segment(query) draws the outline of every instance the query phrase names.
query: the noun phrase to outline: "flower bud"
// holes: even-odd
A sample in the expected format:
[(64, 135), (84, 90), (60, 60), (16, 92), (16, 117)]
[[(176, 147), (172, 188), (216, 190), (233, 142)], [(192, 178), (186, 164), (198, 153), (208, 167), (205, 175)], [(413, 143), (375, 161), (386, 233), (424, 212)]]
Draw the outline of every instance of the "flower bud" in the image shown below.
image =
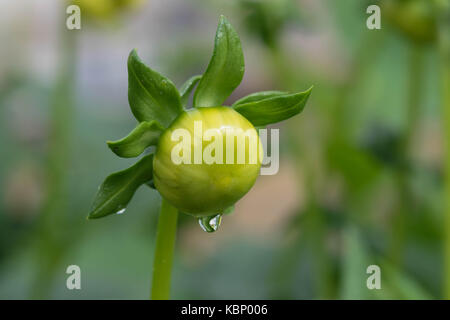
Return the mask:
[(382, 11), (386, 16), (391, 25), (415, 42), (426, 43), (434, 41), (436, 37), (437, 31), (435, 16), (434, 15), (432, 1), (426, 0), (382, 0), (380, 4)]
[(154, 179), (155, 186), (164, 198), (181, 211), (200, 217), (223, 213), (228, 208), (245, 195), (251, 188), (255, 182), (261, 166), (263, 150), (257, 131), (247, 119), (231, 108), (227, 107), (192, 108), (180, 115), (161, 135), (153, 161)]
[(141, 0), (82, 0), (72, 0), (71, 3), (77, 5), (81, 8), (82, 14), (86, 14), (86, 16), (93, 19), (108, 20), (115, 19), (118, 15), (126, 10), (133, 9), (138, 7), (145, 2)]

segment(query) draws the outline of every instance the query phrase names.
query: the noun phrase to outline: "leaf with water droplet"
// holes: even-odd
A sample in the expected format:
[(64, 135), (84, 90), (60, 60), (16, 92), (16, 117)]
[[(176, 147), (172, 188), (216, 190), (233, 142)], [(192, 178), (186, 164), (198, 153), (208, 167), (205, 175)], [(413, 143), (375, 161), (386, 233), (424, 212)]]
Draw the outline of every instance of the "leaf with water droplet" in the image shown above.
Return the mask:
[(222, 105), (242, 80), (244, 73), (244, 58), (240, 41), (239, 36), (225, 17), (221, 15), (216, 34), (213, 54), (206, 71), (199, 83), (195, 93), (193, 103), (194, 107), (209, 107)]
[(139, 186), (152, 179), (153, 175), (153, 155), (151, 154), (144, 157), (138, 162), (130, 168), (114, 173), (107, 177), (100, 187), (94, 200), (92, 209), (88, 216), (88, 219), (94, 219), (99, 218), (116, 213), (123, 212)]
[(119, 214), (119, 215), (124, 213), (126, 210), (126, 208), (123, 208), (119, 210), (115, 213), (118, 214)]
[(200, 217), (198, 220), (199, 224), (203, 230), (209, 233), (211, 233), (217, 231), (221, 223), (222, 219), (222, 214), (218, 214), (216, 215), (204, 217)]

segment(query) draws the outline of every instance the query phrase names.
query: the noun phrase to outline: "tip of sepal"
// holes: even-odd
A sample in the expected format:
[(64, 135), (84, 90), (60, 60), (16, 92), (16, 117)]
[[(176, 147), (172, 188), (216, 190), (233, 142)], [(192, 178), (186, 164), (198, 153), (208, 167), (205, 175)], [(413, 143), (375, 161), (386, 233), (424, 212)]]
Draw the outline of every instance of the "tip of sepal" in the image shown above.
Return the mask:
[(227, 28), (231, 28), (231, 24), (225, 15), (220, 15), (219, 18), (218, 27), (223, 26), (225, 26)]
[(311, 94), (312, 90), (314, 86), (312, 84), (312, 86), (307, 89), (307, 90), (300, 92), (294, 95), (298, 95), (301, 96), (301, 100), (297, 103), (302, 105), (299, 111), (299, 114), (305, 108), (307, 101), (308, 101)]
[(86, 220), (95, 220), (103, 217), (105, 216), (101, 215), (100, 216), (96, 214), (95, 210), (93, 210), (86, 216)]
[(308, 99), (311, 94), (312, 91), (314, 87), (314, 85), (311, 85), (308, 89), (300, 93), (304, 94), (305, 94), (305, 95), (304, 99)]
[(130, 52), (128, 57), (128, 61), (130, 61), (132, 59), (137, 59), (135, 58), (139, 59), (139, 57), (137, 53), (137, 49), (135, 48), (133, 48)]
[(303, 92), (307, 93), (311, 93), (311, 92), (314, 87), (314, 85), (311, 85), (308, 89)]
[(118, 154), (118, 152), (117, 141), (108, 141), (110, 140), (106, 141), (106, 143), (109, 149), (115, 154), (120, 157), (125, 157)]
[(138, 54), (137, 50), (138, 49), (134, 48), (130, 51), (130, 53), (128, 57), (128, 63), (133, 62), (131, 61), (136, 61), (142, 63), (143, 63), (139, 55)]
[(96, 217), (91, 214), (93, 213), (89, 213), (86, 217), (86, 219), (87, 221), (96, 219)]

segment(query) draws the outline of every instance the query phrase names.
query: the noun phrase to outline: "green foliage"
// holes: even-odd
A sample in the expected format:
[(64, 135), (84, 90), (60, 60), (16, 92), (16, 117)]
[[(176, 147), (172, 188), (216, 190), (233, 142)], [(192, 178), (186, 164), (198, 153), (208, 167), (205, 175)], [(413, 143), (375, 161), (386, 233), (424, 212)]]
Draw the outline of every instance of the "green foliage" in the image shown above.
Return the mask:
[(119, 140), (115, 141), (108, 141), (107, 143), (110, 148), (114, 153), (120, 157), (128, 158), (140, 156), (148, 146), (156, 146), (159, 138), (164, 129), (157, 121), (143, 121), (127, 136)]
[(165, 127), (169, 126), (172, 121), (181, 113), (182, 109), (179, 93), (174, 84), (168, 79), (151, 69), (142, 62), (138, 56), (136, 50), (132, 50), (129, 56), (128, 63), (128, 80), (129, 84), (128, 93), (128, 97), (131, 110), (138, 121), (149, 121), (156, 120)]
[(309, 97), (312, 90), (312, 86), (311, 88), (303, 92), (292, 94), (277, 95), (269, 98), (256, 101), (243, 103), (235, 105), (235, 110), (240, 113), (250, 121), (255, 126), (262, 126), (282, 121), (292, 117), (300, 113), (303, 109)]
[(194, 107), (209, 107), (222, 105), (229, 96), (240, 83), (244, 74), (244, 58), (239, 37), (225, 17), (221, 15), (216, 34), (213, 54), (207, 69), (200, 81), (194, 96)]
[(238, 100), (234, 103), (233, 103), (232, 107), (234, 108), (239, 105), (252, 102), (255, 102), (271, 98), (276, 97), (287, 94), (287, 92), (277, 91), (263, 91), (261, 92), (253, 93)]
[(152, 179), (153, 174), (152, 170), (153, 162), (153, 155), (147, 155), (134, 165), (128, 169), (114, 173), (107, 177), (100, 187), (95, 199), (90, 213), (89, 214), (88, 219), (94, 219), (103, 217), (114, 213), (118, 213), (125, 209), (138, 187), (148, 181)]
[(181, 102), (184, 108), (185, 107), (186, 107), (190, 96), (195, 86), (200, 80), (202, 77), (202, 75), (196, 75), (187, 80), (180, 88)]

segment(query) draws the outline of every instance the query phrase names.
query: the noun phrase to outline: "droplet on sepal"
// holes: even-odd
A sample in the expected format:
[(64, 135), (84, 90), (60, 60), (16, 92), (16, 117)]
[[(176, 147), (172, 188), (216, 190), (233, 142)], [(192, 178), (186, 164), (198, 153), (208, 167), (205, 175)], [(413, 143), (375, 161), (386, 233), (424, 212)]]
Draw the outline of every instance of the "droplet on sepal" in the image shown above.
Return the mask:
[(119, 210), (115, 213), (118, 214), (123, 214), (126, 210), (126, 208), (123, 208)]
[(203, 230), (209, 233), (216, 232), (219, 227), (221, 223), (222, 219), (222, 214), (218, 214), (216, 215), (205, 217), (198, 218), (199, 224)]

